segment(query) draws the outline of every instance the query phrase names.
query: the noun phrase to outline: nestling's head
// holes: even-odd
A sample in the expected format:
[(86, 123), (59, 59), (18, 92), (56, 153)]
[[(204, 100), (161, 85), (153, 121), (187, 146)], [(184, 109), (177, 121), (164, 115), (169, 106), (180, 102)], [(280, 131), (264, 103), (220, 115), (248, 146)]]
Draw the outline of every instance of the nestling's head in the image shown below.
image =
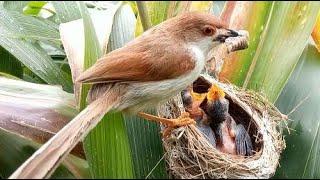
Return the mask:
[(225, 97), (225, 94), (223, 90), (215, 84), (213, 84), (211, 88), (210, 88), (208, 93), (207, 94), (207, 99), (210, 101), (214, 101)]
[(205, 99), (204, 100), (200, 105), (200, 108), (204, 110), (204, 112), (208, 115), (210, 122), (215, 124), (220, 123), (224, 121), (228, 115), (229, 109), (229, 101), (225, 98), (225, 94), (223, 90), (217, 84), (213, 84), (210, 88)]
[(236, 37), (240, 35), (235, 31), (228, 29), (226, 24), (216, 17), (208, 13), (196, 12), (188, 12), (190, 13), (185, 13), (168, 20), (164, 23), (166, 30), (170, 31), (174, 37), (181, 39), (188, 43), (192, 43), (199, 46), (203, 48), (211, 48), (221, 43), (224, 43), (228, 37)]

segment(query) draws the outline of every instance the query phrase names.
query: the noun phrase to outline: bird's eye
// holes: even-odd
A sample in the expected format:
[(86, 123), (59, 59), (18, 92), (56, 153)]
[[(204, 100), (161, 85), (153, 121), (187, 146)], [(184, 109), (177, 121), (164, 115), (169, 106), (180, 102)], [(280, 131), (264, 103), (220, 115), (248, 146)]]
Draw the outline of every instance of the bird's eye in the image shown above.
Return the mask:
[(209, 26), (205, 26), (203, 30), (204, 34), (208, 36), (212, 36), (214, 34), (214, 30), (213, 27)]

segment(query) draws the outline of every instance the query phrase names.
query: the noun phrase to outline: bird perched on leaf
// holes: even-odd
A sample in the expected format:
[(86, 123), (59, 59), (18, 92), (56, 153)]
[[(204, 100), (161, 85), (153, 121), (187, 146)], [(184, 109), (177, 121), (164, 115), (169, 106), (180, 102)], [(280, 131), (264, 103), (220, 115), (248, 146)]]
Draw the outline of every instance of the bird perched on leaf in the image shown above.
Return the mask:
[(187, 125), (195, 122), (185, 114), (181, 117), (177, 119), (167, 119), (154, 116), (140, 112), (146, 108), (155, 106), (166, 101), (180, 92), (198, 78), (206, 63), (208, 54), (211, 49), (219, 44), (224, 43), (227, 38), (239, 36), (237, 32), (226, 28), (225, 24), (211, 14), (196, 12), (185, 13), (170, 19), (150, 29), (137, 38), (127, 44), (123, 47), (113, 51), (105, 55), (92, 66), (77, 78), (78, 82), (93, 84), (89, 94), (89, 98), (90, 104), (69, 123), (44, 145), (19, 168), (10, 178), (39, 178), (48, 177), (71, 150), (89, 131), (97, 125), (106, 112), (111, 110), (116, 111), (122, 111), (126, 113), (136, 113), (144, 118), (162, 123), (170, 128)]
[(207, 115), (208, 121), (213, 129), (215, 133), (216, 137), (216, 147), (221, 151), (227, 153), (236, 155), (249, 156), (253, 154), (253, 148), (251, 140), (249, 135), (246, 130), (242, 124), (237, 124), (233, 118), (229, 113), (229, 101), (225, 98), (225, 94), (223, 90), (214, 83), (208, 92), (206, 97), (200, 106), (204, 111)]

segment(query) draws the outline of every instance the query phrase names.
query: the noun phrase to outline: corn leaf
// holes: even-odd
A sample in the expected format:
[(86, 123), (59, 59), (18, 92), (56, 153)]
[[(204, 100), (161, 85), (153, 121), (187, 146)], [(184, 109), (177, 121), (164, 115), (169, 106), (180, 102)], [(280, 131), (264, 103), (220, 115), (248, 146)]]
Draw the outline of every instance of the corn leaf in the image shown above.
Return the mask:
[[(14, 80), (0, 77), (0, 114), (1, 118), (0, 125), (0, 129), (16, 134), (24, 138), (40, 144), (43, 144), (59, 131), (63, 127), (68, 123), (70, 119), (74, 117), (77, 113), (73, 94), (66, 93), (59, 87), (47, 85), (43, 85), (26, 82), (19, 80)], [(71, 152), (80, 157), (84, 158), (84, 154), (81, 143)]]
[[(122, 115), (118, 113), (108, 113), (101, 121), (96, 128), (91, 131), (85, 140), (85, 150), (89, 165), (92, 177), (97, 178), (129, 178), (133, 176), (132, 164), (128, 140), (123, 121)], [(116, 11), (122, 14), (122, 16), (128, 12), (128, 6), (124, 12), (117, 11), (119, 6), (110, 6), (109, 12), (105, 13), (106, 12), (90, 11), (92, 14), (91, 18), (84, 4), (80, 3), (79, 9), (83, 18), (82, 26), (79, 26), (79, 21), (74, 21), (61, 25), (60, 30), (63, 43), (66, 49), (66, 53), (70, 63), (74, 79), (85, 69), (91, 66), (102, 54), (102, 47), (106, 47), (105, 41), (108, 41), (111, 30), (113, 20), (113, 16)], [(81, 110), (85, 107), (86, 103), (85, 102), (88, 88), (84, 91), (82, 86), (82, 91), (81, 95), (75, 93), (81, 103)], [(117, 32), (120, 27), (118, 27), (113, 31)], [(71, 34), (76, 31), (80, 31), (79, 33)], [(114, 49), (108, 49), (109, 52)], [(128, 24), (121, 24), (122, 26)]]
[[(175, 3), (172, 1), (173, 2), (165, 1), (151, 1), (147, 2), (144, 2), (146, 6), (146, 10), (145, 14), (149, 17), (151, 22), (151, 26), (154, 26), (158, 24), (167, 19), (167, 15), (170, 2), (171, 3)], [(140, 18), (140, 15), (138, 15), (135, 34), (136, 37), (140, 35), (144, 32)]]
[(28, 4), (28, 1), (4, 1), (3, 3), (3, 7), (8, 10), (16, 11), (21, 13), (23, 12), (23, 8)]
[[(22, 139), (18, 136), (2, 131), (0, 131), (0, 167), (1, 165), (0, 172), (0, 179), (7, 179), (18, 167), (34, 153), (36, 149), (36, 145), (32, 142)], [(78, 163), (74, 167), (73, 165), (74, 171), (81, 171), (83, 174), (75, 176), (70, 170), (66, 167), (68, 166), (60, 165), (52, 176), (52, 178), (56, 179), (73, 178), (85, 178), (89, 177), (84, 174), (89, 171), (86, 170), (86, 163), (83, 161), (76, 161)]]
[(9, 74), (17, 77), (22, 78), (23, 74), (23, 69), (20, 62), (12, 55), (6, 50), (0, 46), (0, 72)]
[[(65, 50), (71, 70), (72, 74), (72, 78), (74, 83), (74, 91), (77, 103), (79, 101), (80, 83), (75, 82), (75, 80), (80, 74), (83, 70), (84, 64), (84, 30), (83, 21), (84, 20), (80, 19), (60, 24), (60, 34)], [(104, 49), (106, 49), (106, 45), (105, 41), (108, 41), (112, 27), (114, 13), (115, 13), (118, 7), (114, 7), (107, 11), (92, 11), (91, 18), (94, 19), (93, 24), (94, 28), (95, 28), (99, 44)]]
[(0, 25), (2, 26), (0, 31), (1, 35), (1, 36), (5, 36), (18, 39), (18, 38), (23, 39), (30, 38), (34, 40), (43, 40), (41, 39), (47, 40), (58, 41), (60, 37), (59, 38), (58, 26), (50, 21), (48, 20), (24, 15), (20, 13), (13, 11), (9, 11), (2, 8), (1, 10), (0, 8)]
[(282, 156), (279, 169), (277, 171), (275, 178), (296, 178), (301, 179), (320, 178), (320, 158), (320, 115), (319, 108), (320, 96), (319, 92), (320, 88), (319, 82), (320, 70), (320, 56), (314, 44), (308, 44), (306, 47), (292, 75), (277, 101), (276, 105), (283, 113), (288, 114), (290, 120), (289, 122), (290, 134), (286, 133), (286, 148)]
[[(32, 154), (38, 147), (49, 139), (75, 116), (77, 112), (73, 95), (62, 91), (61, 87), (37, 84), (0, 77), (0, 115), (1, 119), (0, 124), (0, 174), (2, 178), (6, 178)], [(71, 172), (75, 174), (77, 178), (85, 178), (88, 171), (86, 163), (78, 158), (69, 156), (63, 163)], [(60, 166), (52, 177), (55, 178), (75, 177), (65, 168)], [(70, 153), (84, 159), (84, 153), (81, 142)]]
[[(88, 11), (83, 2), (79, 2), (79, 8), (83, 19), (84, 35), (84, 42), (85, 46), (84, 53), (84, 57), (83, 70), (85, 70), (92, 66), (96, 61), (97, 59), (101, 57), (102, 53), (101, 47), (97, 38), (95, 30), (90, 16)], [(90, 87), (89, 85), (82, 85), (80, 89), (80, 96), (81, 98), (79, 103), (80, 109), (80, 110), (84, 109), (86, 105), (86, 98), (88, 91)]]
[(31, 3), (30, 1), (24, 9), (23, 8), (23, 13), (27, 15), (30, 15), (37, 16), (41, 10), (43, 6), (44, 6), (48, 3), (47, 2), (41, 1), (31, 1)]
[(10, 79), (21, 80), (21, 79), (10, 74), (5, 73), (1, 72), (0, 73), (0, 77), (9, 78)]
[(125, 121), (127, 129), (129, 136), (130, 145), (131, 149), (134, 168), (135, 177), (138, 178), (162, 179), (168, 177), (166, 172), (165, 163), (163, 159), (164, 154), (163, 151), (162, 143), (160, 135), (160, 128), (157, 123), (147, 121), (143, 119), (136, 116), (130, 115), (125, 115)]
[(59, 84), (63, 85), (66, 90), (71, 90), (71, 82), (67, 74), (63, 73), (59, 68), (47, 54), (43, 50), (36, 47), (33, 44), (23, 40), (12, 39), (3, 37), (4, 38), (0, 38), (0, 45), (8, 51), (18, 59), (26, 66), (46, 82), (50, 84)]
[(52, 1), (53, 7), (55, 8), (58, 19), (60, 23), (65, 23), (71, 21), (76, 20), (81, 18), (81, 14), (77, 5), (77, 2), (73, 1)]
[(289, 3), (285, 2), (237, 2), (235, 9), (231, 17), (230, 24), (230, 28), (235, 28), (248, 29), (251, 36), (249, 42), (249, 49), (235, 55), (225, 62), (221, 78), (226, 79), (240, 86), (258, 91), (264, 93), (269, 100), (273, 102), (277, 99), (288, 78), (296, 65), (312, 31), (312, 29), (315, 23), (320, 4), (316, 2), (293, 2)]
[[(134, 178), (130, 146), (128, 136), (126, 130), (122, 113), (118, 112), (109, 112), (98, 125), (87, 137), (85, 141), (85, 146), (89, 163), (92, 171), (93, 177), (98, 178)], [(129, 6), (130, 5), (122, 5), (115, 14), (110, 37), (106, 50), (107, 53), (123, 46), (127, 42), (133, 38), (133, 31), (127, 28), (130, 27), (134, 27), (135, 23), (135, 18)]]
[[(34, 45), (30, 40), (25, 38), (29, 37), (38, 38), (58, 38), (59, 36), (57, 29), (48, 28), (48, 23), (38, 20), (32, 17), (23, 16), (18, 13), (14, 12), (10, 12), (0, 7), (0, 45), (9, 52), (23, 64), (27, 67), (33, 72), (46, 82), (50, 84), (59, 84), (63, 86), (66, 90), (71, 90), (71, 78), (66, 73), (62, 72), (59, 68), (42, 48)], [(40, 25), (42, 27), (35, 28)], [(26, 21), (31, 19), (32, 21)], [(32, 24), (27, 24), (29, 22)]]
[[(84, 66), (84, 30), (83, 21), (84, 20), (80, 19), (60, 24), (60, 31), (61, 39), (63, 43), (68, 59), (71, 69), (73, 80), (74, 81), (79, 75), (83, 70)], [(116, 6), (109, 7), (111, 8), (107, 11), (98, 11), (100, 10), (91, 11), (91, 18), (94, 19), (93, 24), (98, 39), (99, 45), (105, 49), (106, 45), (105, 41), (108, 41), (110, 35), (113, 19), (114, 14), (118, 7)], [(77, 103), (79, 99), (80, 84), (75, 82), (74, 83), (74, 90)]]

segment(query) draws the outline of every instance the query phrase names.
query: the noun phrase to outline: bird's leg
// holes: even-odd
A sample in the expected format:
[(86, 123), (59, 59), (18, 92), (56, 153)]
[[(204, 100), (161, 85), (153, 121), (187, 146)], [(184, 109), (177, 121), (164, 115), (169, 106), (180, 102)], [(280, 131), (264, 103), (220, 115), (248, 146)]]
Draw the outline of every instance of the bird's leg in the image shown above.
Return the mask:
[(166, 125), (166, 127), (163, 132), (163, 136), (166, 137), (170, 135), (172, 130), (178, 127), (186, 126), (187, 125), (192, 124), (196, 124), (195, 120), (189, 117), (189, 113), (185, 112), (180, 115), (180, 117), (173, 119), (164, 118), (156, 116), (142, 112), (139, 112), (138, 115), (143, 118), (147, 120), (152, 121), (159, 122), (165, 125)]

